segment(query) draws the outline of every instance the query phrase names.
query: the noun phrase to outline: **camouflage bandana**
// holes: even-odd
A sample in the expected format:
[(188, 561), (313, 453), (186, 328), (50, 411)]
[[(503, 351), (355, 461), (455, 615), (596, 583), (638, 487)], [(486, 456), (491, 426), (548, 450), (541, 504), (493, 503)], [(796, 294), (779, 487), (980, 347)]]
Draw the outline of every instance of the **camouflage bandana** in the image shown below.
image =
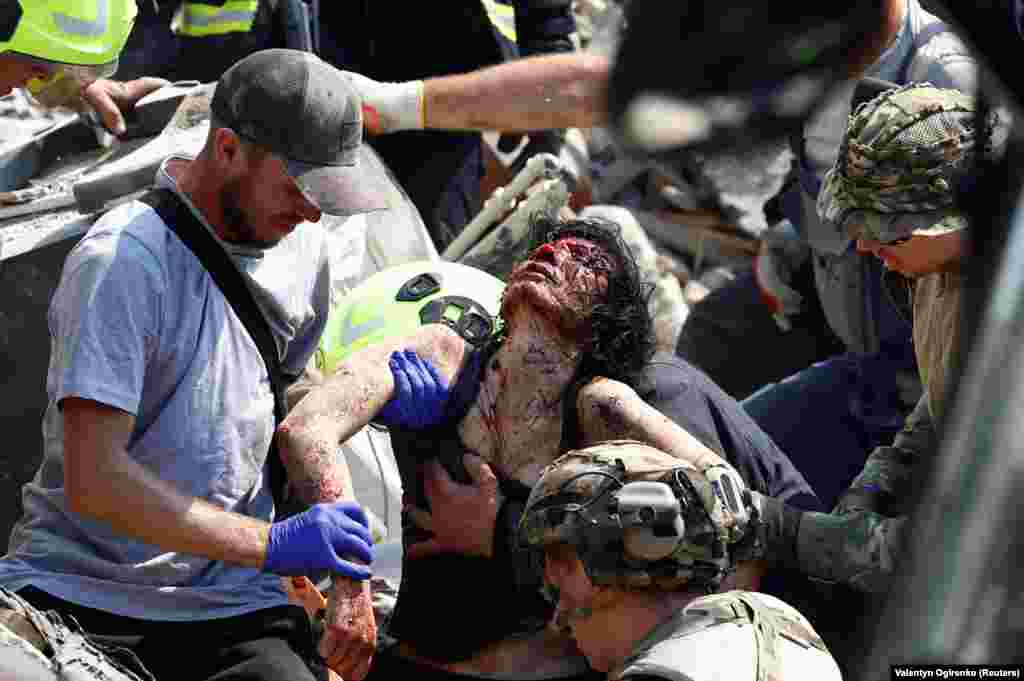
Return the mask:
[[(684, 461), (638, 442), (622, 440), (608, 442), (564, 454), (547, 467), (530, 495), (520, 522), (519, 541), (524, 548), (541, 549), (547, 545), (563, 543), (575, 546), (593, 583), (632, 588), (652, 588), (669, 591), (684, 586), (716, 590), (722, 579), (734, 566), (729, 546), (739, 538), (736, 521), (717, 494), (707, 474)], [(623, 554), (621, 517), (606, 502), (625, 483), (642, 480), (664, 482), (683, 490), (680, 499), (687, 536), (669, 557), (654, 561), (631, 558)]]
[(859, 106), (850, 117), (836, 163), (827, 174), (817, 201), (818, 216), (840, 230), (884, 243), (900, 240), (914, 234), (936, 235), (967, 228), (967, 220), (953, 208), (954, 188), (967, 173), (971, 172), (978, 157), (987, 151), (995, 118), (990, 118), (981, 132), (975, 127), (975, 103), (972, 97), (954, 89), (943, 89), (924, 83), (894, 88)]

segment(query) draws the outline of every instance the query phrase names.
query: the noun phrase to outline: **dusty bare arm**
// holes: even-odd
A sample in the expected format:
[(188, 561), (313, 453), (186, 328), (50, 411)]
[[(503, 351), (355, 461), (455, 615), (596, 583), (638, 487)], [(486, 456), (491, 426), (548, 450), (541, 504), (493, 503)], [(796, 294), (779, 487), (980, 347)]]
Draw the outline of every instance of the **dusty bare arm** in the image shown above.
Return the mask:
[(605, 57), (584, 52), (574, 52), (516, 60), (466, 74), (435, 78), (424, 81), (423, 121), (426, 128), (519, 131), (572, 127), (591, 127), (606, 123), (605, 95), (611, 62)]
[(620, 382), (599, 377), (583, 387), (578, 393), (577, 404), (584, 444), (588, 445), (605, 440), (620, 439), (634, 439), (650, 445), (679, 458), (687, 460), (702, 468), (709, 465), (728, 463), (676, 423), (642, 400), (632, 388)]
[[(292, 491), (306, 504), (356, 499), (347, 462), (336, 454), (338, 445), (371, 421), (392, 396), (395, 384), (387, 361), (394, 350), (412, 349), (435, 366), (450, 385), (467, 356), (465, 342), (453, 331), (444, 325), (434, 324), (422, 327), (414, 334), (373, 345), (351, 356), (320, 384), (307, 392), (291, 411), (276, 433), (278, 450), (285, 466)], [(334, 575), (319, 652), (330, 667), (344, 678), (358, 681), (368, 673), (376, 646), (376, 628), (368, 582), (358, 582), (341, 575)]]
[[(684, 429), (640, 398), (632, 388), (618, 381), (600, 378), (586, 385), (578, 394), (578, 411), (585, 445), (611, 439), (631, 439), (643, 442), (694, 464), (699, 468), (727, 462)], [(742, 561), (723, 584), (723, 590), (736, 589), (757, 590), (768, 566), (764, 561)]]
[(395, 350), (412, 349), (431, 362), (451, 385), (468, 354), (465, 342), (452, 330), (440, 323), (422, 326), (413, 334), (373, 345), (354, 354), (341, 363), (335, 373), (307, 393), (292, 410), (277, 431), (277, 445), (293, 489), (306, 504), (352, 497), (351, 483), (346, 466), (337, 462), (336, 447), (370, 422), (393, 395), (394, 384), (387, 360)]
[(256, 568), (264, 566), (270, 525), (262, 521), (226, 511), (202, 500), (182, 494), (171, 485), (161, 480), (131, 458), (125, 450), (134, 425), (134, 416), (118, 409), (90, 400), (78, 398), (67, 398), (62, 401), (65, 454), (65, 490), (71, 510), (81, 515), (106, 522), (117, 532), (168, 550)]

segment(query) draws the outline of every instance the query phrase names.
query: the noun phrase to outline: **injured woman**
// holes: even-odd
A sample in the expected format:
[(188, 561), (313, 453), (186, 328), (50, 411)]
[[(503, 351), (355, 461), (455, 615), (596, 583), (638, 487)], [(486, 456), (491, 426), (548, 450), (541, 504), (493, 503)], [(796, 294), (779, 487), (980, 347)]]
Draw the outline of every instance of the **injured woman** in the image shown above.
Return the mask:
[[(746, 487), (814, 508), (814, 494), (789, 461), (722, 391), (682, 360), (654, 358), (654, 334), (647, 304), (650, 287), (641, 280), (636, 263), (613, 223), (594, 220), (553, 221), (539, 218), (533, 226), (533, 248), (509, 275), (500, 308), (501, 324), (484, 342), (467, 342), (450, 324), (424, 324), (408, 335), (387, 338), (350, 355), (297, 403), (276, 433), (284, 461), (299, 461), (298, 456), (336, 457), (337, 445), (371, 422), (388, 424), (405, 491), (402, 582), (387, 634), (399, 643), (376, 654), (368, 678), (456, 679), (470, 677), (513, 679), (597, 679), (566, 634), (550, 622), (554, 607), (543, 597), (541, 572), (516, 545), (516, 531), (523, 504), (545, 467), (563, 452), (606, 440), (635, 439), (703, 467), (724, 465), (742, 477)], [(741, 569), (731, 578), (745, 588), (756, 588), (757, 571)], [(351, 480), (305, 480), (296, 484), (351, 488)]]

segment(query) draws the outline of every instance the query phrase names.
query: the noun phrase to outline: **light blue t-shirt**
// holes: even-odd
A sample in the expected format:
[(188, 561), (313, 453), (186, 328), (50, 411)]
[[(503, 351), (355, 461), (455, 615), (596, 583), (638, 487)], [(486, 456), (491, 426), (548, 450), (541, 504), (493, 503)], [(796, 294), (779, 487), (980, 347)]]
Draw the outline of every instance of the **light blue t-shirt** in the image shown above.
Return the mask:
[[(44, 459), (34, 479), (23, 490), (24, 514), (11, 535), (9, 555), (0, 561), (0, 585), (16, 590), (29, 584), (67, 601), (125, 616), (151, 620), (188, 620), (227, 617), (288, 602), (277, 577), (256, 570), (172, 552), (115, 534), (108, 526), (70, 511), (63, 489), (63, 435), (59, 401), (69, 395), (94, 400), (135, 415), (136, 421), (127, 452), (134, 460), (184, 494), (200, 498), (226, 510), (269, 521), (274, 517), (266, 461), (273, 430), (273, 398), (265, 365), (253, 341), (204, 267), (148, 205), (137, 201), (119, 206), (100, 218), (68, 256), (48, 313), (52, 345), (47, 382), (48, 404), (43, 423)], [(285, 372), (298, 376), (315, 349), (328, 314), (330, 281), (325, 233), (319, 225), (304, 223), (277, 245), (263, 250), (224, 245), (252, 283), (276, 338)], [(158, 185), (177, 190), (164, 162), (158, 174)]]
[[(867, 71), (866, 75), (899, 84), (915, 82), (929, 82), (940, 88), (956, 88), (969, 93), (977, 90), (978, 65), (966, 46), (952, 29), (930, 35), (928, 27), (940, 21), (938, 17), (926, 11), (917, 0), (907, 0), (902, 24), (894, 41)], [(805, 160), (820, 181), (825, 175), (835, 162), (851, 111), (851, 100), (857, 81), (849, 81), (838, 88), (826, 105), (812, 116), (804, 127)], [(817, 217), (814, 196), (807, 196), (803, 221), (804, 237), (814, 250), (838, 255), (850, 250), (850, 240), (832, 226), (825, 224)]]
[[(848, 122), (856, 82), (850, 82), (839, 88), (829, 103), (813, 116), (804, 127), (804, 167), (811, 173), (801, 173), (800, 218), (794, 221), (805, 244), (804, 253), (815, 253), (812, 259), (817, 293), (830, 327), (851, 352), (873, 354), (885, 346), (898, 349), (900, 365), (913, 372), (909, 323), (899, 320), (891, 304), (879, 293), (877, 260), (858, 254), (847, 234), (818, 218), (816, 207), (816, 192), (807, 187), (810, 174), (820, 182), (835, 162)], [(906, 10), (897, 38), (868, 70), (867, 75), (900, 84), (926, 81), (943, 88), (956, 88), (972, 94), (977, 88), (978, 65), (965, 45), (951, 29), (938, 26), (939, 18), (925, 10), (917, 0), (906, 0)], [(908, 406), (917, 401), (915, 396), (907, 401)]]

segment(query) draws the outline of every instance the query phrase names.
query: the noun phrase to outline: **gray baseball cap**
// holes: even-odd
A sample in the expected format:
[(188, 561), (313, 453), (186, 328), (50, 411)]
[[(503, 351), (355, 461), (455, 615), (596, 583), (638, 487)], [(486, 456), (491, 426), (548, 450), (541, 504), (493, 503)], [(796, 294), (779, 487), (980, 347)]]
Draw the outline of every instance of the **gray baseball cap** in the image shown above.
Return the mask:
[(310, 53), (287, 49), (269, 49), (254, 53), (238, 61), (220, 77), (211, 102), (211, 112), (216, 121), (233, 130), (241, 137), (266, 149), (284, 160), (288, 171), (306, 197), (325, 213), (339, 217), (389, 208), (389, 179), (359, 166), (358, 159), (363, 136), (361, 98), (341, 72)]

